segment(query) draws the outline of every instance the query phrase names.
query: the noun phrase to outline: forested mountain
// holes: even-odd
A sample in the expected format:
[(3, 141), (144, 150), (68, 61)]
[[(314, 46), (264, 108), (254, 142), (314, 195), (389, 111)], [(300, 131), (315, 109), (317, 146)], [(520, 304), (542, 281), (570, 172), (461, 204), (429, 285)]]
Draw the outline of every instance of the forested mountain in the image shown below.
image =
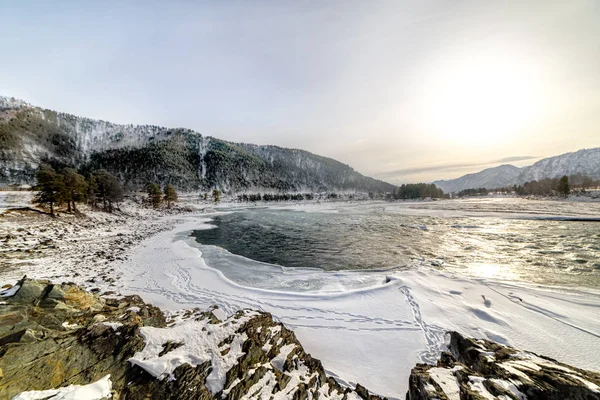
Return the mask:
[(435, 181), (434, 184), (446, 193), (459, 192), (466, 189), (480, 188), (491, 189), (513, 185), (522, 170), (515, 166), (507, 164), (485, 169), (477, 173), (468, 174), (456, 179)]
[(56, 166), (68, 166), (77, 168), (82, 172), (103, 168), (117, 176), (128, 189), (137, 189), (151, 181), (162, 185), (170, 183), (184, 190), (205, 190), (216, 188), (226, 191), (319, 191), (346, 190), (391, 192), (394, 188), (390, 184), (361, 175), (346, 164), (302, 150), (233, 143), (202, 135), (192, 130), (180, 128), (173, 129), (150, 125), (123, 125), (80, 117), (32, 106), (22, 101), (0, 96), (0, 183), (33, 183), (35, 170), (41, 162), (48, 162)]

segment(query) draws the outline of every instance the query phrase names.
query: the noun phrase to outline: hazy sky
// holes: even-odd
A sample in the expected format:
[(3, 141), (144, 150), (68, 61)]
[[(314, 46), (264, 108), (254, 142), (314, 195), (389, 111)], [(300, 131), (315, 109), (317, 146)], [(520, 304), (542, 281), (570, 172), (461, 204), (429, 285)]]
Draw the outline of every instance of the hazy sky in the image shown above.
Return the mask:
[(531, 164), (535, 157), (549, 156), (586, 147), (600, 147), (600, 0), (482, 1), (348, 1), (167, 1), (162, 2), (140, 1), (0, 1), (0, 94), (17, 97), (43, 107), (121, 123), (144, 123), (189, 128), (227, 140), (301, 148), (346, 162), (362, 173), (396, 183), (451, 178), (505, 162), (521, 165)]

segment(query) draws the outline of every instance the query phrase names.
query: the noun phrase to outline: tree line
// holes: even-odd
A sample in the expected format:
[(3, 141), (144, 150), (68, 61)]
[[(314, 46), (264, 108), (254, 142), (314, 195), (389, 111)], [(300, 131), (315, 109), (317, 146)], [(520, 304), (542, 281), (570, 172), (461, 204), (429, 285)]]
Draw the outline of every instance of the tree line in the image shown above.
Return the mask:
[(469, 189), (464, 189), (458, 192), (457, 195), (458, 197), (473, 196), (487, 196), (489, 192), (488, 189), (484, 188), (473, 188)]
[(514, 188), (515, 193), (522, 196), (527, 195), (542, 195), (546, 196), (559, 195), (565, 197), (569, 195), (571, 188), (569, 181), (569, 177), (566, 175), (560, 178), (548, 178), (537, 181), (526, 182), (522, 185), (515, 185)]
[(105, 211), (112, 212), (114, 206), (123, 201), (124, 196), (123, 187), (112, 174), (105, 170), (99, 170), (91, 172), (85, 177), (72, 168), (64, 168), (58, 171), (48, 164), (42, 164), (36, 173), (36, 180), (34, 202), (41, 206), (48, 205), (50, 209), (50, 214), (54, 216), (54, 207), (66, 204), (68, 212), (77, 212), (77, 203), (87, 203), (97, 209), (99, 202)]
[[(86, 203), (95, 209), (101, 209), (111, 213), (124, 200), (124, 190), (122, 185), (113, 174), (103, 169), (93, 171), (89, 173), (85, 177), (72, 168), (63, 168), (58, 171), (50, 165), (42, 164), (36, 172), (36, 184), (34, 188), (35, 193), (33, 201), (40, 206), (48, 206), (52, 217), (56, 206), (66, 205), (68, 213), (77, 212), (77, 203)], [(178, 200), (177, 191), (173, 185), (167, 184), (162, 192), (158, 184), (150, 183), (145, 187), (148, 195), (147, 202), (157, 209), (164, 201), (169, 209), (172, 203)]]
[(155, 208), (159, 208), (163, 202), (167, 203), (167, 208), (171, 208), (171, 203), (178, 201), (178, 195), (176, 190), (174, 186), (170, 184), (166, 184), (162, 192), (159, 185), (155, 183), (148, 183), (146, 186), (146, 191), (148, 195), (148, 202)]
[(400, 186), (395, 188), (391, 196), (395, 199), (415, 199), (436, 198), (443, 198), (444, 196), (442, 189), (436, 187), (435, 184), (417, 183), (415, 184), (403, 184)]
[(578, 173), (569, 176), (565, 175), (560, 178), (548, 178), (531, 181), (518, 185), (513, 185), (512, 187), (495, 189), (490, 191), (507, 193), (512, 192), (520, 196), (528, 196), (532, 195), (543, 196), (568, 196), (572, 191), (584, 192), (588, 189), (600, 186), (600, 180), (596, 180), (588, 176)]

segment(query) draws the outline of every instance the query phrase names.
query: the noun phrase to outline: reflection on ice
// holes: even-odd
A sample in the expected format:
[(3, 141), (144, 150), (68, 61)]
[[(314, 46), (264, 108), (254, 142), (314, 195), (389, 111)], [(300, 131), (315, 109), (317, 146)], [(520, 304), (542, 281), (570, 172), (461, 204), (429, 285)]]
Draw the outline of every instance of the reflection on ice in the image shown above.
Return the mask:
[[(217, 246), (211, 246), (199, 245), (202, 255), (207, 265), (220, 271), (230, 280), (243, 286), (279, 291), (333, 293), (382, 285), (391, 271), (400, 270), (400, 268), (395, 268), (384, 270), (325, 271), (317, 268), (288, 268), (252, 260), (244, 257), (233, 254)], [(191, 246), (199, 246), (189, 240)]]

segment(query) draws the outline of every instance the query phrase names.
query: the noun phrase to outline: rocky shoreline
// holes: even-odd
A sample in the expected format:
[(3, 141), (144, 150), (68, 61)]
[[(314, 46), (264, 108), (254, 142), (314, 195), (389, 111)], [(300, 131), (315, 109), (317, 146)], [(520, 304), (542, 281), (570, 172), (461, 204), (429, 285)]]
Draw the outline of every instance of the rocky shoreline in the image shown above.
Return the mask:
[(215, 307), (202, 311), (196, 309), (168, 318), (157, 308), (145, 303), (137, 295), (118, 299), (101, 297), (72, 284), (53, 284), (48, 281), (32, 280), (24, 278), (13, 287), (4, 289), (0, 294), (4, 301), (0, 306), (0, 399), (28, 398), (26, 391), (38, 391), (93, 384), (103, 379), (110, 383), (112, 399), (202, 399), (225, 398), (237, 399), (247, 396), (254, 398), (287, 398), (296, 399), (317, 398), (346, 399), (369, 398), (375, 400), (364, 387), (345, 388), (326, 375), (321, 363), (306, 353), (292, 331), (274, 321), (270, 314), (249, 310), (242, 310), (228, 318)]
[[(106, 398), (121, 399), (297, 399), (377, 400), (382, 399), (359, 384), (352, 388), (344, 387), (326, 373), (320, 361), (307, 354), (293, 332), (274, 320), (270, 314), (246, 309), (229, 316), (214, 306), (206, 310), (192, 309), (167, 317), (161, 310), (146, 303), (139, 297), (107, 298), (87, 291), (72, 283), (54, 284), (48, 281), (23, 278), (15, 286), (3, 288), (0, 296), (0, 399)], [(411, 400), (432, 399), (511, 399), (600, 399), (600, 374), (579, 369), (542, 356), (522, 351), (487, 340), (467, 338), (451, 331), (448, 352), (443, 352), (437, 365), (419, 364), (413, 369), (406, 398)], [(63, 397), (67, 392), (73, 397)]]

